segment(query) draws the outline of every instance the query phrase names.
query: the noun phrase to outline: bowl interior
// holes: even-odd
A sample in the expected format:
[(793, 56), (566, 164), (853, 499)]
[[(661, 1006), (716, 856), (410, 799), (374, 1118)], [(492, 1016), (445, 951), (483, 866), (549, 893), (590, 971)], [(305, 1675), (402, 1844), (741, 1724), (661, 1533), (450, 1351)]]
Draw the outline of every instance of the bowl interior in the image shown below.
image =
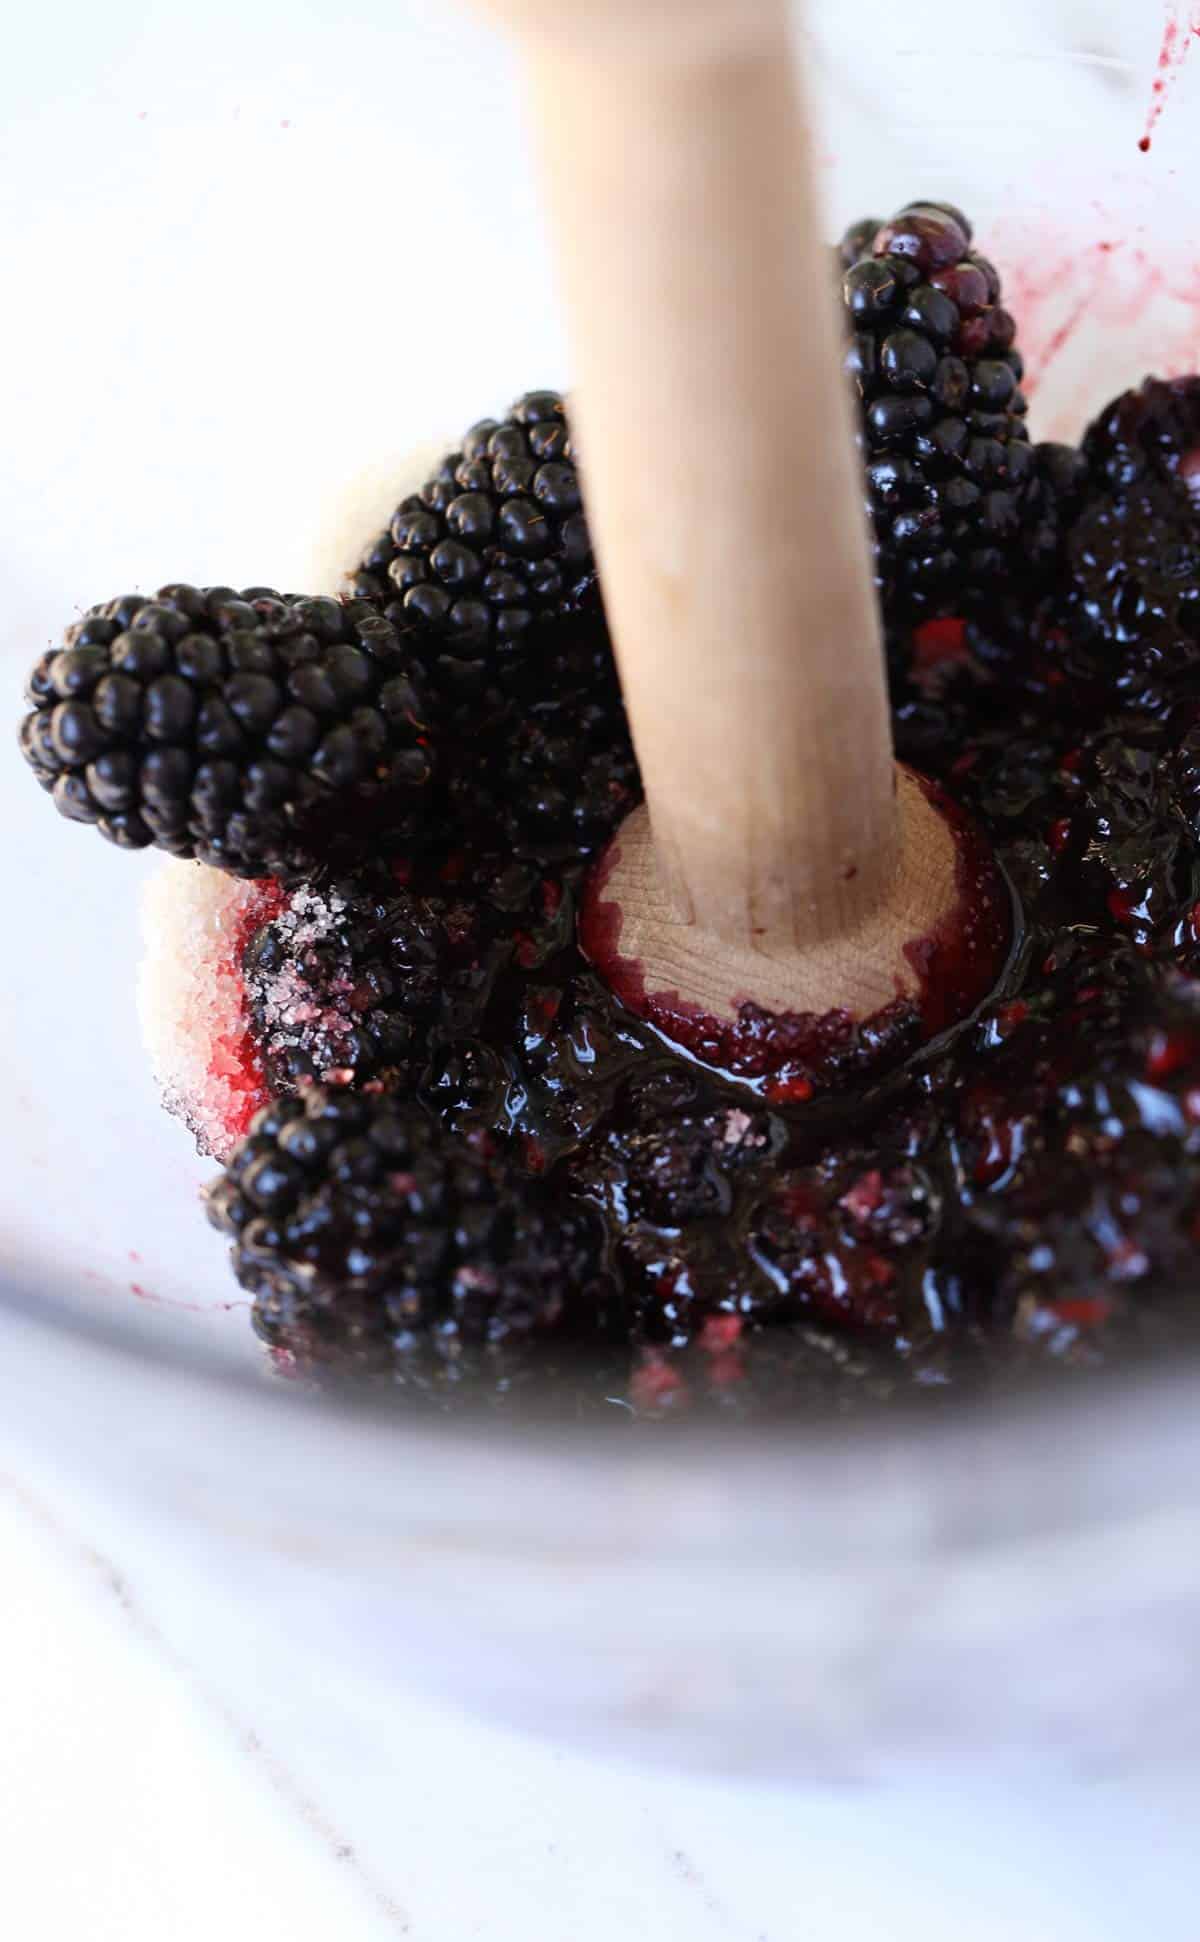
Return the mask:
[[(22, 196), (4, 210), (15, 341), (0, 504), (5, 589), (0, 658), (15, 717), (18, 685), (33, 657), (90, 601), (171, 578), (328, 587), (397, 494), (404, 455), (439, 425), (458, 427), (533, 384), (569, 376), (509, 59), (491, 36), (455, 11), (366, 3), (347, 24), (332, 7), (218, 6), (203, 32), (178, 21), (148, 26), (132, 0), (121, 0), (62, 54), (53, 10), (31, 23), (19, 59), (0, 80), (0, 108), (22, 161)], [(898, 22), (884, 5), (812, 8), (812, 54), (831, 226), (919, 191), (966, 203), (1007, 278), (1031, 348), (1034, 434), (1064, 432), (1150, 365), (1177, 370), (1197, 359), (1196, 294), (1184, 218), (1200, 67), (1173, 56), (1153, 96), (1163, 23), (1156, 10), (1120, 5), (1005, 9), (968, 48), (950, 0), (923, 0)], [(140, 884), (155, 859), (120, 855), (54, 816), (14, 753), (0, 767), (10, 904), (0, 1063), (8, 1106), (0, 1125), (5, 1207), (0, 1268), (149, 1339), (194, 1345), (232, 1369), (260, 1366), (242, 1301), (195, 1200), (211, 1168), (159, 1108), (133, 1014)], [(1148, 155), (1137, 144), (1155, 101), (1162, 105)]]

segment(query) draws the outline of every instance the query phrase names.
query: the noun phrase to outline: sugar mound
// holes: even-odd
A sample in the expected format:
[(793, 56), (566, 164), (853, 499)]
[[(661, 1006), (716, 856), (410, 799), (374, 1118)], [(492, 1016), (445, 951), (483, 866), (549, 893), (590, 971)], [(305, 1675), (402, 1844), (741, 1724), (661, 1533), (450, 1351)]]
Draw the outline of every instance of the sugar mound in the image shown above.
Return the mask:
[(203, 865), (167, 857), (147, 882), (142, 901), (143, 956), (138, 979), (137, 1000), (142, 1032), (166, 1109), (186, 1122), (203, 1154), (224, 1161), (266, 1097), (259, 1060), (249, 1030), (240, 960), (246, 939), (280, 907), (280, 891), (273, 881), (246, 883)]

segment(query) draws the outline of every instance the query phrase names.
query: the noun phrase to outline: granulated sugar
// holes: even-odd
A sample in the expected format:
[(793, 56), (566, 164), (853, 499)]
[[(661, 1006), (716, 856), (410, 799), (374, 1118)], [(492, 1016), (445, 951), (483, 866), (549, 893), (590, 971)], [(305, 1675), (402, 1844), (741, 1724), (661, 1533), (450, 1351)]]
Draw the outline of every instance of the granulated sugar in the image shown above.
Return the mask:
[(143, 893), (142, 913), (144, 946), (137, 996), (142, 1031), (166, 1109), (186, 1122), (203, 1153), (224, 1161), (266, 1098), (261, 1066), (249, 1029), (240, 959), (247, 938), (281, 907), (282, 893), (273, 881), (246, 883), (198, 863), (165, 858)]
[(256, 966), (247, 970), (245, 981), (248, 998), (255, 1010), (263, 1050), (278, 1059), (294, 1049), (306, 1052), (319, 1076), (335, 1084), (346, 1063), (346, 1044), (370, 995), (359, 988), (348, 974), (335, 975), (326, 982), (330, 1002), (318, 1005), (300, 967), (306, 950), (337, 938), (347, 908), (344, 899), (335, 891), (323, 893), (309, 886), (300, 886), (274, 919), (275, 932), (286, 951), (286, 961), (275, 971)]

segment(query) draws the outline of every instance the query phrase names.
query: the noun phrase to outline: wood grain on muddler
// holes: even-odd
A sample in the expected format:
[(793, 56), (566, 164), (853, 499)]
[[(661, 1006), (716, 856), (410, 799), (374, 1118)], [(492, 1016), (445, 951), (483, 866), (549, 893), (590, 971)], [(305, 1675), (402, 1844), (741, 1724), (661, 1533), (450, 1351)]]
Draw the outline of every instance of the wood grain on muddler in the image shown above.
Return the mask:
[(556, 10), (531, 0), (499, 0), (490, 8), (522, 31), (537, 135), (568, 307), (577, 378), (572, 405), (597, 556), (647, 801), (619, 834), (605, 895), (625, 912), (620, 947), (690, 1000), (728, 1016), (747, 995), (775, 1010), (868, 1013), (916, 987), (906, 943), (933, 930), (956, 901), (954, 840), (919, 789), (897, 787), (860, 471), (852, 435), (829, 253), (820, 238), (811, 143), (783, 0), (627, 0)]

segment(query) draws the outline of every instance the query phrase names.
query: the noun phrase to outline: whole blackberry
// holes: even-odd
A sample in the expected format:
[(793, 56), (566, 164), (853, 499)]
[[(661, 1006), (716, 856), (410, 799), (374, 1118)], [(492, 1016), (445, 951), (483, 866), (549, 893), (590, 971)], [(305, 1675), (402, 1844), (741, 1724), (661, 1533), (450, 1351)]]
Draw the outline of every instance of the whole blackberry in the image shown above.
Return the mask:
[(608, 633), (599, 615), (545, 633), (536, 658), (522, 661), (501, 677), (505, 698), (502, 708), (471, 736), (464, 761), (455, 765), (449, 788), (456, 817), (493, 840), (500, 831), (518, 855), (554, 865), (586, 858), (600, 846), (641, 798), (641, 785)]
[(210, 1220), (234, 1239), (232, 1258), (238, 1281), (252, 1296), (256, 1333), (308, 1369), (329, 1363), (435, 1388), (475, 1372), (502, 1373), (542, 1343), (601, 1341), (612, 1326), (599, 1223), (589, 1210), (563, 1206), (484, 1147), (447, 1137), (415, 1103), (314, 1085), (301, 1097), (274, 1101), (253, 1120), (251, 1131), (207, 1196)]
[(379, 600), (389, 618), (422, 628), (429, 644), (423, 649), (427, 664), (451, 687), (473, 686), (481, 672), (516, 656), (537, 620), (587, 605), (595, 594), (595, 572), (564, 401), (556, 391), (525, 393), (502, 422), (487, 418), (473, 426), (422, 489), (402, 500), (391, 521), (365, 552), (353, 581), (356, 594)]
[(842, 242), (843, 296), (852, 338), (846, 364), (860, 399), (869, 501), (875, 529), (879, 581), (889, 617), (912, 611), (961, 611), (974, 592), (1001, 580), (1030, 520), (1050, 518), (1050, 488), (1038, 470), (1028, 438), (1014, 319), (1001, 303), (1001, 279), (992, 264), (971, 250), (971, 224), (951, 205), (915, 202), (880, 227), (857, 223)]
[(1077, 718), (1082, 711), (1097, 715), (1117, 706), (1163, 720), (1181, 702), (1190, 706), (1200, 692), (1200, 507), (1189, 483), (1190, 412), (1200, 412), (1200, 378), (1169, 385), (1151, 382), (1115, 401), (1087, 432), (1074, 471), (1075, 510), (1061, 538), (1053, 581), (1031, 602), (1017, 592), (971, 620), (971, 647), (977, 659), (999, 680), (1026, 688)]
[(33, 708), (20, 727), (22, 751), (63, 815), (91, 824), (123, 849), (157, 845), (180, 858), (197, 858), (244, 877), (303, 875), (343, 820), (360, 819), (368, 808), (393, 827), (421, 822), (433, 768), (425, 731), (427, 709), (407, 645), (393, 623), (364, 601), (282, 596), (269, 589), (198, 588), (173, 583), (152, 598), (128, 595), (91, 609), (35, 667), (27, 692)]

